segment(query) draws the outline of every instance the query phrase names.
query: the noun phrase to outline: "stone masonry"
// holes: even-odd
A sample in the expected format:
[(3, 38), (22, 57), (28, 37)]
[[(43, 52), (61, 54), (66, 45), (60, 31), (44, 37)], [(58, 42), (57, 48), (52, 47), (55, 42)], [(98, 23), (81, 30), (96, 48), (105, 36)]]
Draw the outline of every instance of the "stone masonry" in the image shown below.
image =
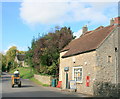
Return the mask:
[[(116, 27), (118, 28), (113, 29), (111, 33), (105, 39), (95, 51), (93, 51), (76, 55), (68, 57), (62, 58), (62, 56), (68, 51), (61, 52), (60, 54), (60, 58), (59, 81), (62, 81), (62, 89), (65, 89), (66, 87), (66, 81), (64, 67), (69, 67), (68, 76), (68, 81), (73, 80), (73, 67), (79, 67), (79, 66), (83, 68), (83, 72), (82, 83), (77, 83), (77, 91), (78, 93), (82, 93), (92, 95), (94, 95), (94, 83), (97, 82), (109, 82), (113, 84), (117, 84), (120, 83), (120, 63), (118, 55), (119, 56), (120, 56), (120, 52), (118, 44), (120, 41), (120, 40), (117, 39), (120, 38), (120, 34), (119, 33), (120, 27)], [(90, 85), (88, 88), (86, 85), (86, 76), (90, 76)], [(74, 59), (74, 63), (73, 61)]]

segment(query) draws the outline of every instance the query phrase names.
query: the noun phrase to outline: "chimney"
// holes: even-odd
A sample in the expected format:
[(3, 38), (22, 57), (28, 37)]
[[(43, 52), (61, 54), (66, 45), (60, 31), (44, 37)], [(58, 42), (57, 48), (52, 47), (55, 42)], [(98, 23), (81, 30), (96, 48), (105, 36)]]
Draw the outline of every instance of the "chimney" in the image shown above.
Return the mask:
[(114, 20), (113, 17), (110, 21), (110, 25), (114, 25)]
[(86, 25), (82, 27), (82, 32), (83, 34), (88, 31), (88, 29), (87, 25)]
[(115, 19), (114, 17), (114, 24), (116, 25), (120, 25), (120, 17), (116, 17)]

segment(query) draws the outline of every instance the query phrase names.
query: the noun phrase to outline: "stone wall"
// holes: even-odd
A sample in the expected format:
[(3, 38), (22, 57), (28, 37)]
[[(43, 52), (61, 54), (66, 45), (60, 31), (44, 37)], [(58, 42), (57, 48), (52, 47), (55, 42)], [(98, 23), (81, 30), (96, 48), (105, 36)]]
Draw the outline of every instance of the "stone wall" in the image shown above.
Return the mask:
[(60, 60), (59, 73), (59, 81), (62, 81), (62, 79), (64, 75), (63, 76), (63, 71), (64, 65), (68, 65), (64, 62), (63, 63), (64, 59), (64, 58), (61, 57), (66, 53), (68, 52), (66, 51), (62, 52), (60, 54)]
[[(92, 52), (82, 54), (66, 58), (61, 58), (60, 59), (60, 79), (62, 82), (62, 89), (65, 89), (66, 87), (66, 75), (65, 77), (66, 73), (64, 71), (64, 67), (69, 67), (68, 78), (69, 82), (70, 80), (74, 80), (72, 76), (73, 76), (73, 67), (77, 67), (81, 66), (83, 69), (83, 76), (82, 83), (77, 83), (77, 92), (80, 93), (88, 94), (93, 95), (93, 85), (95, 77), (96, 70), (95, 65), (96, 67), (96, 51), (92, 51)], [(86, 87), (86, 76), (90, 76), (90, 86), (88, 87)], [(60, 55), (60, 57), (62, 57), (62, 54), (63, 56), (65, 52), (62, 52)]]
[(51, 81), (52, 77), (51, 76), (47, 76), (34, 74), (34, 78), (38, 80), (39, 81), (44, 84), (51, 85)]
[[(80, 54), (78, 55), (65, 58), (61, 58), (67, 51), (65, 52), (61, 52), (60, 54), (60, 69), (59, 74), (60, 72), (59, 80), (62, 81), (62, 88), (65, 89), (66, 87), (66, 78), (64, 70), (64, 67), (69, 67), (68, 78), (69, 80), (73, 80), (72, 75), (73, 77), (73, 67), (81, 66), (83, 69), (83, 82), (81, 83), (77, 83), (77, 92), (78, 92), (86, 94), (94, 95), (95, 90), (93, 89), (95, 88), (94, 84), (98, 82), (98, 83), (100, 82), (106, 85), (106, 82), (110, 83), (113, 87), (114, 84), (120, 83), (120, 63), (119, 59), (120, 55), (120, 51), (118, 47), (118, 35), (120, 37), (118, 34), (118, 28), (116, 28), (101, 44), (96, 51), (94, 51), (87, 53)], [(90, 87), (86, 87), (85, 82), (86, 84), (86, 76), (90, 76)], [(75, 63), (72, 61), (75, 60)], [(119, 41), (120, 43), (120, 40)], [(99, 87), (99, 84), (98, 85)]]
[(117, 62), (118, 58), (118, 52), (116, 51), (115, 50), (116, 47), (118, 50), (118, 35), (117, 30), (114, 30), (104, 42), (102, 42), (102, 44), (97, 50), (97, 67), (96, 65), (97, 70), (96, 81), (101, 82), (106, 82), (117, 83), (118, 73), (117, 74), (118, 70), (117, 72), (118, 68), (118, 60)]
[[(118, 82), (120, 85), (120, 26), (118, 29), (118, 46), (119, 44), (118, 49)], [(119, 4), (120, 4), (120, 3), (119, 2)]]

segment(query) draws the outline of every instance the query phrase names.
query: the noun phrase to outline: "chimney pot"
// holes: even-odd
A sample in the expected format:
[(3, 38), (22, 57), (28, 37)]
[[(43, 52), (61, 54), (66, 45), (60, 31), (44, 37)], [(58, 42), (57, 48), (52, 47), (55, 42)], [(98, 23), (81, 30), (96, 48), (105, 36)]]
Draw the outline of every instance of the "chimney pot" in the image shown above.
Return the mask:
[(114, 24), (116, 25), (120, 25), (120, 17), (116, 17), (115, 19), (114, 17)]
[(114, 20), (113, 17), (110, 21), (110, 25), (114, 25)]
[(86, 25), (82, 27), (82, 33), (84, 33), (88, 31), (88, 29), (87, 25)]

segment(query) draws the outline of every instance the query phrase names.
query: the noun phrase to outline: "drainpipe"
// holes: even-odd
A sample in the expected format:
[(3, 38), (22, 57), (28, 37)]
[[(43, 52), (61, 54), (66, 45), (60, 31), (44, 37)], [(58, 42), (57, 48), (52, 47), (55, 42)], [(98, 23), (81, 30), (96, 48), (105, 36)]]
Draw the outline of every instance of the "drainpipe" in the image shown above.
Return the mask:
[(116, 63), (116, 82), (117, 88), (117, 92), (119, 92), (118, 83), (118, 68), (119, 70), (118, 65), (118, 49), (119, 48), (115, 47), (115, 51)]
[(66, 71), (66, 89), (68, 89), (68, 73)]
[(116, 71), (116, 84), (118, 84), (118, 60), (117, 62), (118, 58), (117, 60), (117, 53), (118, 55), (117, 51), (118, 51), (117, 47), (115, 47), (115, 54), (116, 66), (115, 65), (116, 69), (115, 67)]

